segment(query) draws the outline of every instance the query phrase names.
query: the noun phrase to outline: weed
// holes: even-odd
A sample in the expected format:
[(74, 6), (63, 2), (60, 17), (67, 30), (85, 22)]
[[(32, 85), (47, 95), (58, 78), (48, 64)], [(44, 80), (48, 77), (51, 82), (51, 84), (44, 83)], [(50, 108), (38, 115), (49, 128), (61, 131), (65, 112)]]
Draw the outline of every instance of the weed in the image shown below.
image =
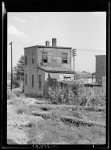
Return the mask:
[(8, 89), (7, 92), (7, 99), (17, 98), (15, 97), (17, 97), (15, 93), (12, 91)]
[(18, 115), (19, 114), (24, 114), (25, 110), (22, 108), (20, 109), (19, 109), (16, 111)]

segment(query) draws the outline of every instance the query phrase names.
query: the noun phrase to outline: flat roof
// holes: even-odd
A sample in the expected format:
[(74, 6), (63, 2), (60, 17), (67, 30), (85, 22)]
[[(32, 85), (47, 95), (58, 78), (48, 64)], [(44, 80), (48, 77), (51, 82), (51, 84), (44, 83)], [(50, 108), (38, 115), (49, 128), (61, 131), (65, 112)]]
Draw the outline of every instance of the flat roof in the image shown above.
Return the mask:
[(107, 56), (105, 55), (95, 55), (95, 57), (101, 56), (99, 57), (103, 56)]
[(44, 48), (50, 48), (63, 49), (73, 49), (71, 47), (67, 47), (57, 46), (48, 46), (40, 45), (36, 45), (34, 46), (24, 47), (24, 49), (35, 47)]
[(63, 73), (70, 74), (74, 74), (75, 72), (70, 69), (58, 67), (59, 66), (48, 66), (50, 65), (45, 66), (41, 65), (37, 65), (37, 69), (38, 68), (45, 71), (45, 72), (56, 73)]

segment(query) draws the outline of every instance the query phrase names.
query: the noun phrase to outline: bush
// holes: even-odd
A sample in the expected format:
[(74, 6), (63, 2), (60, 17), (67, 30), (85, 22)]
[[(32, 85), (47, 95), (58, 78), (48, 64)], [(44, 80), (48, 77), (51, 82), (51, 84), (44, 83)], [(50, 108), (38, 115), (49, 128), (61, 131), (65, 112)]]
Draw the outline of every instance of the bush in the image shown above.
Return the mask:
[(55, 88), (51, 87), (49, 87), (47, 99), (48, 97), (50, 101), (55, 104), (63, 103), (67, 104), (71, 104), (78, 105), (79, 103), (79, 99), (80, 91), (79, 91), (81, 87), (81, 84), (77, 82), (75, 82), (71, 85), (67, 84), (67, 85), (61, 87), (60, 84), (57, 84)]
[(91, 95), (90, 98), (89, 102), (89, 106), (96, 107), (94, 106), (98, 106), (99, 102), (99, 97), (94, 95)]
[(100, 95), (99, 102), (99, 106), (105, 106), (106, 104), (106, 94), (105, 94), (101, 96)]
[(52, 103), (57, 104), (61, 103), (70, 104), (81, 106), (85, 106), (87, 105), (92, 107), (99, 106), (105, 106), (106, 102), (106, 96), (105, 94), (101, 96), (97, 95), (91, 93), (90, 90), (86, 92), (85, 93), (86, 89), (84, 92), (84, 84), (82, 82), (78, 81), (73, 81), (73, 83), (72, 84), (68, 84), (64, 86), (62, 84), (62, 87), (59, 83), (54, 87), (56, 88), (50, 87), (49, 88), (47, 97)]
[(61, 97), (62, 91), (61, 93), (61, 88), (59, 87), (54, 88), (54, 89), (50, 87), (49, 86), (48, 97), (51, 101), (52, 103), (56, 104), (61, 103), (61, 99), (62, 101)]
[(15, 79), (13, 79), (13, 85), (12, 83), (13, 87), (13, 88), (17, 88), (20, 87), (20, 81)]
[(17, 110), (17, 114), (23, 114), (25, 111), (26, 110), (21, 108)]
[(82, 106), (86, 106), (87, 102), (88, 102), (88, 97), (87, 99), (86, 95), (82, 95), (79, 99), (79, 105)]
[(106, 99), (104, 95), (102, 96), (93, 95), (91, 96), (90, 97), (88, 104), (88, 105), (93, 107), (98, 106), (105, 106), (106, 104)]

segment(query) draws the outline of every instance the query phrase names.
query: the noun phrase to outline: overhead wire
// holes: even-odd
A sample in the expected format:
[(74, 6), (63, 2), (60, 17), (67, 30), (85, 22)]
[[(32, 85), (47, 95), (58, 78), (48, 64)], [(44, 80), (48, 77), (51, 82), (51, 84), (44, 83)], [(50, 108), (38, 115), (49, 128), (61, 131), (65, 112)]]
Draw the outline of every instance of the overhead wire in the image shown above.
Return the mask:
[[(100, 49), (93, 49), (87, 48), (89, 49), (85, 48), (87, 49), (83, 48), (84, 49), (80, 48), (75, 48), (77, 54), (77, 51), (81, 51), (84, 52), (82, 51), (95, 52), (93, 53), (98, 52), (106, 52), (106, 50)], [(32, 43), (31, 44), (27, 42), (13, 42), (14, 45), (20, 45), (25, 47), (27, 45), (36, 45), (38, 44)]]

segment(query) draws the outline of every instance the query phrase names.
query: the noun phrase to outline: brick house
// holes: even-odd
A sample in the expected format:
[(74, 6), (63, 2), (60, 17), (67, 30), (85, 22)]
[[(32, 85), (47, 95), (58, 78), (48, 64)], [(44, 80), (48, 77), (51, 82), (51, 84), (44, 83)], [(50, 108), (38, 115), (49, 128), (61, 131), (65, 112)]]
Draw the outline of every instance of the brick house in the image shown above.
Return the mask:
[(52, 45), (51, 47), (49, 41), (46, 41), (46, 46), (40, 45), (29, 47), (24, 48), (24, 56), (25, 60), (24, 71), (24, 93), (27, 95), (40, 96), (44, 97), (47, 93), (48, 87), (49, 87), (48, 82), (48, 78), (53, 79), (58, 81), (69, 80), (71, 80), (70, 81), (74, 79), (74, 71), (76, 70), (73, 70), (75, 64), (73, 63), (73, 69), (72, 67), (72, 63), (71, 63), (75, 56), (72, 55), (72, 48), (70, 47), (61, 47), (56, 45), (56, 38), (53, 38), (52, 41)]

